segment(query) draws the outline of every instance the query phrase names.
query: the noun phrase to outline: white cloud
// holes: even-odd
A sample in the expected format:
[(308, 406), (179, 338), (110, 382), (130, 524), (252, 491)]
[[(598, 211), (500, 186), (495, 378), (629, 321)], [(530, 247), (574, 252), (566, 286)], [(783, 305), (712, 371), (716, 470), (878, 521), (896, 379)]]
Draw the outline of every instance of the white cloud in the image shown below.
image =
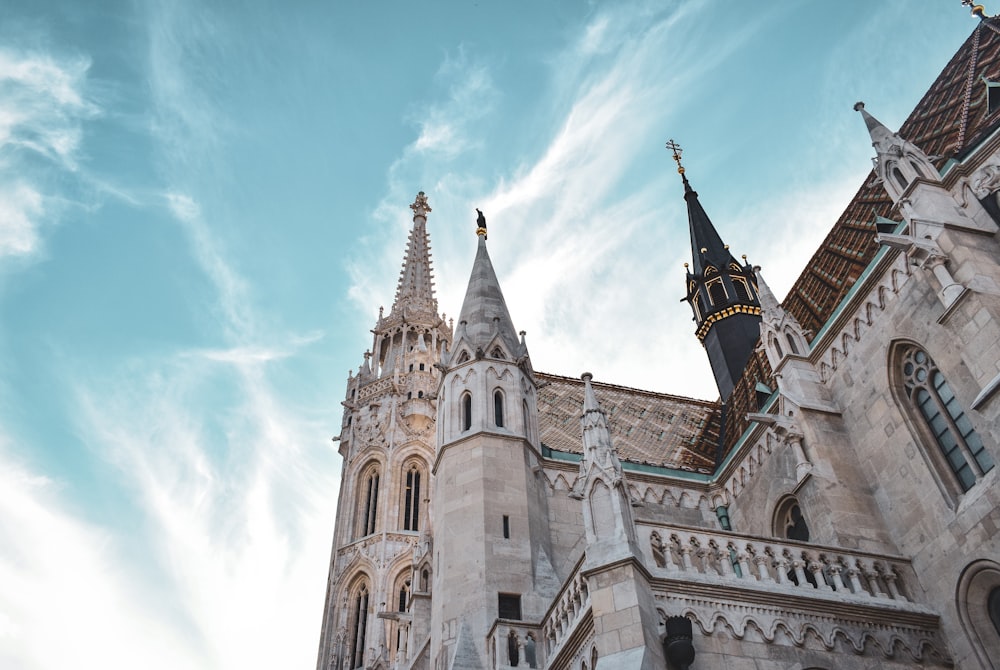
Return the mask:
[(82, 134), (82, 122), (98, 114), (98, 108), (85, 97), (84, 90), (90, 61), (82, 57), (59, 60), (50, 55), (0, 48), (0, 170), (20, 176), (12, 185), (0, 189), (0, 257), (29, 257), (37, 253), (41, 244), (40, 227), (53, 219), (56, 208), (46, 205), (50, 196), (41, 184), (53, 181), (54, 176), (75, 172)]
[(0, 641), (0, 666), (25, 670), (42, 670), (79, 665), (83, 659), (101, 659), (102, 667), (121, 669), (138, 666), (153, 668), (193, 667), (192, 645), (162, 620), (162, 606), (151, 598), (135, 598), (134, 573), (121, 563), (116, 553), (120, 547), (108, 533), (82, 520), (64, 498), (58, 484), (34, 473), (11, 459), (0, 435), (0, 514), (4, 530), (0, 544)]

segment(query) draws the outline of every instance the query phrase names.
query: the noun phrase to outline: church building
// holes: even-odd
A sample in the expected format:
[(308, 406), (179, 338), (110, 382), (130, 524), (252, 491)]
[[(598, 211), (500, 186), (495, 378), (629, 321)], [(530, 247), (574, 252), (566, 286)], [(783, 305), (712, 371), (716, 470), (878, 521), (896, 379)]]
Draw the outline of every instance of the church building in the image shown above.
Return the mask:
[(475, 258), (458, 321), (441, 317), (433, 287), (428, 226), (432, 198), (420, 192), (411, 206), (413, 223), (392, 308), (377, 319), (358, 371), (348, 376), (339, 449), (344, 462), (316, 670), (503, 670), (518, 668), (560, 670), (961, 668), (1000, 670), (1000, 293), (1000, 21), (974, 7), (980, 22), (897, 132), (885, 127), (863, 103), (856, 104), (858, 142), (872, 142), (874, 167), (781, 303), (760, 272), (724, 242), (728, 222), (714, 221), (682, 165), (681, 146), (668, 142), (680, 175), (677, 206), (687, 208), (692, 254), (679, 294), (689, 305), (719, 390), (718, 400), (698, 400), (536, 371), (523, 333), (513, 323), (488, 250), (486, 219), (477, 221)]

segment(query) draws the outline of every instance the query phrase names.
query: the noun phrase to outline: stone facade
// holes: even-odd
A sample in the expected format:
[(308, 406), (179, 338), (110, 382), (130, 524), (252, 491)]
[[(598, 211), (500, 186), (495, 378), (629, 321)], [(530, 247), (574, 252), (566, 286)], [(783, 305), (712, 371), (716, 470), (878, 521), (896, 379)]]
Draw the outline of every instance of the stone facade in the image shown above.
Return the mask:
[[(735, 267), (751, 292), (740, 300), (759, 311), (759, 345), (770, 375), (760, 376), (762, 364), (748, 365), (741, 380), (723, 384), (733, 401), (710, 403), (535, 372), (523, 337), (514, 329), (487, 251), (485, 221), (479, 221), (477, 256), (457, 327), (439, 317), (431, 283), (426, 196), (413, 203), (414, 225), (393, 308), (374, 327), (373, 347), (349, 381), (340, 444), (344, 466), (317, 669), (543, 669), (684, 668), (694, 652), (693, 667), (750, 669), (867, 668), (1000, 668), (1000, 437), (1000, 122), (959, 86), (965, 110), (958, 143), (947, 157), (929, 157), (916, 141), (888, 130), (858, 104), (878, 159), (867, 185), (881, 184), (895, 218), (872, 217), (869, 254), (835, 306), (806, 315), (800, 306), (816, 300), (799, 290), (782, 305), (774, 298), (759, 268)], [(981, 64), (1000, 54), (999, 29), (985, 18), (912, 118), (952, 80), (965, 82), (961, 58)], [(690, 643), (671, 631), (690, 623)], [(737, 417), (724, 411), (736, 406), (756, 408)]]

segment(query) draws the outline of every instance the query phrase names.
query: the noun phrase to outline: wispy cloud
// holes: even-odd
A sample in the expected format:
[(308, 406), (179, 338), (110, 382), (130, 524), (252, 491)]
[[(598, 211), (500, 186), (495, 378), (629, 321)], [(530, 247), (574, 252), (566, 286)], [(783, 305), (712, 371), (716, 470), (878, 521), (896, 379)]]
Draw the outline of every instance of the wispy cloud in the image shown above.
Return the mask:
[(52, 197), (43, 185), (54, 181), (52, 177), (77, 171), (83, 123), (99, 113), (98, 106), (86, 97), (87, 74), (91, 63), (86, 57), (58, 59), (49, 54), (0, 48), (0, 170), (20, 176), (0, 189), (0, 257), (29, 257), (38, 252), (41, 244), (40, 227), (54, 219), (60, 208), (51, 201)]

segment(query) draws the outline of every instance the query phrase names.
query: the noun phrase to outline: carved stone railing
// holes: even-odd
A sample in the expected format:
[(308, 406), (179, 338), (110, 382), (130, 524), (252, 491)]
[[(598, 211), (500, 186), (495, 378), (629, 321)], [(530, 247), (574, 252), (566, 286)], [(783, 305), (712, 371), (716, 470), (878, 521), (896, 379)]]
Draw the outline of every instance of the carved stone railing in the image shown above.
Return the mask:
[(787, 541), (779, 541), (678, 527), (662, 527), (655, 530), (651, 545), (655, 565), (674, 576), (684, 579), (728, 580), (820, 592), (833, 592), (851, 599), (905, 602), (917, 588), (915, 575), (909, 562), (902, 558)]
[(590, 611), (590, 594), (587, 580), (582, 573), (585, 555), (582, 555), (543, 619), (541, 627), (545, 657), (551, 659), (556, 657), (564, 643), (572, 634)]

